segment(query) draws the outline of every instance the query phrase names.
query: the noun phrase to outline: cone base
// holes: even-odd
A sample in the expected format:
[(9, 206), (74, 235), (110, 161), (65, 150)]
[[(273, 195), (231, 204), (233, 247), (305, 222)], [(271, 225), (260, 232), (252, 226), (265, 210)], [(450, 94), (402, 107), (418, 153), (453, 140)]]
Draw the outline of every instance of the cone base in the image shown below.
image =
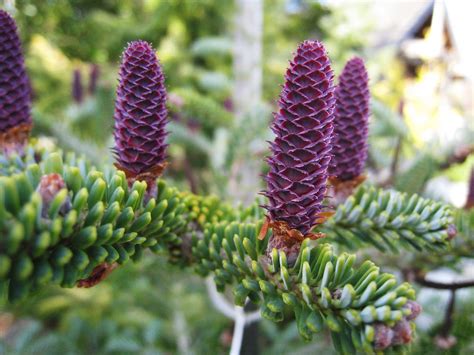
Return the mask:
[(17, 126), (12, 127), (8, 129), (4, 132), (0, 132), (0, 152), (2, 152), (8, 156), (15, 153), (22, 155), (24, 154), (24, 150), (28, 142), (29, 137), (32, 126), (30, 123), (24, 123)]
[(340, 204), (344, 203), (347, 198), (352, 195), (356, 188), (366, 180), (366, 175), (360, 175), (349, 180), (341, 180), (334, 176), (329, 177), (329, 194), (332, 200), (336, 206)]
[(117, 169), (122, 171), (125, 173), (129, 186), (132, 186), (135, 181), (142, 181), (146, 182), (147, 186), (147, 193), (149, 196), (156, 193), (156, 181), (162, 174), (166, 167), (169, 164), (165, 161), (144, 172), (136, 173), (125, 168), (118, 163), (113, 164)]
[(295, 261), (300, 249), (301, 243), (306, 239), (317, 240), (325, 237), (325, 234), (317, 232), (315, 233), (308, 233), (304, 235), (298, 230), (291, 228), (285, 221), (272, 221), (267, 215), (259, 235), (259, 240), (263, 239), (267, 233), (268, 229), (272, 229), (272, 235), (268, 243), (267, 254), (270, 255), (273, 249), (284, 251), (287, 256), (289, 265), (292, 265)]

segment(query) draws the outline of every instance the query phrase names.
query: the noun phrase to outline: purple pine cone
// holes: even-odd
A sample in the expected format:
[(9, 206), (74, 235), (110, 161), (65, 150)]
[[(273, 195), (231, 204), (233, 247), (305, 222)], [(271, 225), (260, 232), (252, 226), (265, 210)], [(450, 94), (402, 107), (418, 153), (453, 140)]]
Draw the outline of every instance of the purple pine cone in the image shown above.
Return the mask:
[(331, 157), (335, 97), (334, 97), (333, 74), (328, 56), (322, 43), (315, 41), (304, 41), (298, 48), (285, 76), (286, 81), (279, 98), (279, 110), (275, 114), (271, 128), (276, 136), (270, 147), (272, 154), (268, 159), (270, 170), (266, 177), (267, 189), (264, 194), (269, 198), (269, 205), (265, 206), (273, 222), (285, 222), (291, 229), (295, 229), (305, 235), (317, 224), (318, 215), (322, 210), (322, 203), (326, 192), (327, 172)]
[(347, 62), (339, 78), (339, 84), (335, 89), (336, 102), (334, 126), (334, 139), (333, 158), (331, 162), (330, 175), (335, 177), (341, 181), (346, 181), (354, 179), (360, 176), (363, 172), (368, 152), (368, 145), (367, 141), (368, 131), (369, 103), (370, 95), (368, 85), (368, 75), (365, 67), (364, 62), (361, 58), (355, 57)]
[(165, 141), (167, 135), (166, 130), (167, 117), (166, 100), (166, 92), (163, 73), (153, 49), (146, 41), (136, 41), (129, 44), (124, 52), (119, 73), (120, 77), (114, 114), (115, 124), (114, 134), (116, 159), (118, 168), (125, 171), (128, 177), (133, 178), (141, 174), (148, 174), (156, 178), (161, 172), (165, 163), (167, 145)]
[(465, 205), (465, 209), (470, 209), (474, 207), (474, 168), (472, 168), (470, 175), (470, 177), (468, 187), (468, 194), (467, 199)]
[(100, 74), (100, 69), (98, 65), (96, 64), (92, 64), (90, 69), (89, 82), (89, 86), (88, 90), (91, 95), (95, 94), (96, 90), (97, 90), (97, 86)]
[(79, 69), (75, 69), (73, 73), (72, 90), (72, 96), (75, 102), (79, 104), (83, 101), (83, 93), (82, 78), (81, 73)]
[(31, 125), (30, 106), (30, 92), (29, 81), (26, 73), (20, 39), (17, 32), (17, 27), (13, 18), (5, 10), (0, 10), (0, 133), (5, 132), (10, 129), (22, 125)]

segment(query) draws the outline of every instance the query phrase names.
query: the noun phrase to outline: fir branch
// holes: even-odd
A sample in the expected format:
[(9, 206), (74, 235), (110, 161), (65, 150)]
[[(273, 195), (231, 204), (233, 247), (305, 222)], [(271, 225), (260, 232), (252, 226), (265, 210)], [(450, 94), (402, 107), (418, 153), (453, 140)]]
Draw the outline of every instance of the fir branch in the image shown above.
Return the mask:
[[(123, 173), (112, 170), (103, 174), (72, 159), (73, 165), (65, 165), (57, 153), (41, 156), (41, 164), (32, 163), (21, 173), (0, 179), (0, 224), (7, 237), (0, 242), (0, 273), (3, 288), (7, 284), (10, 300), (14, 301), (25, 297), (32, 291), (53, 283), (66, 287), (94, 284), (102, 279), (102, 275), (97, 275), (97, 266), (106, 271), (109, 265), (139, 259), (144, 247), (156, 251), (167, 251), (176, 260), (183, 260), (195, 266), (197, 272), (203, 276), (213, 272), (217, 287), (222, 291), (227, 284), (235, 285), (235, 303), (243, 305), (247, 297), (256, 302), (262, 302), (262, 315), (275, 321), (282, 320), (284, 307), (293, 308), (301, 335), (308, 339), (325, 325), (331, 330), (335, 345), (341, 352), (364, 351), (369, 353), (381, 345), (376, 342), (380, 323), (396, 332), (398, 323), (411, 315), (406, 301), (415, 297), (414, 290), (407, 284), (398, 285), (393, 275), (381, 274), (373, 262), (367, 261), (358, 268), (352, 267), (355, 257), (345, 253), (336, 256), (328, 244), (312, 246), (307, 239), (302, 245), (296, 260), (290, 260), (284, 252), (275, 249), (267, 256), (269, 233), (263, 241), (258, 239), (260, 224), (231, 222), (240, 219), (255, 218), (254, 208), (240, 211), (227, 207), (216, 198), (206, 198), (190, 194), (184, 195), (160, 182), (157, 196), (144, 203), (145, 184), (137, 181), (130, 189)], [(60, 183), (57, 190), (36, 189), (41, 178), (56, 174), (64, 180), (64, 188)], [(181, 248), (177, 254), (172, 251), (175, 247)]]
[(207, 226), (203, 234), (196, 235), (193, 240), (193, 254), (197, 272), (204, 276), (212, 272), (218, 289), (224, 290), (226, 284), (234, 284), (235, 303), (242, 305), (248, 296), (252, 301), (262, 304), (262, 316), (275, 321), (282, 321), (285, 307), (289, 306), (295, 313), (299, 331), (304, 338), (310, 339), (313, 333), (321, 331), (324, 326), (328, 326), (341, 352), (355, 352), (355, 349), (371, 353), (374, 347), (374, 335), (379, 322), (393, 326), (412, 313), (406, 306), (407, 300), (414, 298), (414, 292), (407, 283), (397, 286), (395, 278), (388, 274), (380, 274), (378, 268), (371, 262), (367, 261), (358, 268), (352, 268), (356, 256), (347, 254), (335, 255), (328, 243), (312, 247), (307, 239), (301, 247), (297, 260), (292, 264), (284, 252), (273, 249), (270, 258), (266, 256), (266, 251), (269, 235), (262, 241), (257, 238), (259, 225), (231, 223), (226, 222)]
[(369, 245), (374, 246), (380, 250), (398, 253), (400, 249), (419, 251), (425, 250), (434, 251), (445, 248), (453, 237), (453, 232), (449, 227), (453, 221), (451, 210), (449, 206), (413, 195), (410, 197), (406, 194), (391, 190), (376, 189), (375, 187), (363, 185), (350, 197), (336, 209), (334, 216), (327, 221), (322, 227), (322, 231), (326, 233), (330, 238), (353, 249)]
[(112, 170), (102, 173), (78, 160), (76, 165), (64, 165), (58, 152), (41, 157), (41, 164), (32, 163), (25, 168), (25, 172), (0, 178), (0, 233), (3, 237), (0, 241), (0, 278), (2, 288), (7, 288), (10, 301), (22, 299), (31, 292), (52, 283), (64, 287), (91, 286), (98, 282), (117, 264), (122, 264), (131, 259), (138, 260), (146, 247), (156, 252), (162, 250), (165, 243), (177, 243), (177, 233), (185, 224), (182, 213), (184, 208), (175, 189), (168, 188), (164, 182), (157, 182), (157, 195), (147, 201), (144, 199), (146, 187), (145, 182), (136, 182), (129, 188), (125, 174)]
[(230, 127), (233, 123), (233, 115), (229, 112), (221, 105), (214, 100), (195, 91), (187, 89), (181, 89), (170, 92), (168, 105), (171, 116), (175, 121), (188, 126), (198, 125), (202, 127), (205, 135), (210, 137), (215, 129), (219, 127)]

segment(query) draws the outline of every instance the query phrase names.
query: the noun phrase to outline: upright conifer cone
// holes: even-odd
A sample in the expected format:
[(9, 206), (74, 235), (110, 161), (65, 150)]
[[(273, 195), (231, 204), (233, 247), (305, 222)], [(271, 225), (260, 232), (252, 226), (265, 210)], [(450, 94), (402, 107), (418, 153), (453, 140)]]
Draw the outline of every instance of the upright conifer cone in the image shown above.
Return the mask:
[(470, 209), (474, 207), (474, 166), (471, 170), (468, 186), (468, 194), (467, 199), (465, 205), (465, 209)]
[(330, 174), (342, 182), (355, 179), (362, 175), (367, 157), (368, 145), (367, 141), (368, 133), (369, 101), (368, 75), (365, 67), (364, 62), (361, 58), (355, 57), (347, 62), (339, 78), (339, 83), (335, 90), (336, 102), (334, 126), (334, 131), (335, 135), (334, 139), (333, 158), (331, 162)]
[(12, 17), (5, 10), (0, 10), (0, 151), (9, 152), (15, 150), (21, 150), (24, 144), (26, 143), (31, 126), (30, 104), (30, 92), (29, 81), (26, 73), (20, 39), (17, 32), (17, 27)]
[(90, 68), (89, 79), (88, 93), (91, 95), (94, 95), (97, 89), (98, 82), (100, 74), (100, 69), (99, 65), (95, 64), (92, 64)]
[(149, 43), (142, 41), (137, 41), (129, 44), (123, 55), (122, 61), (114, 115), (115, 123), (114, 135), (115, 139), (116, 166), (125, 172), (130, 182), (137, 180), (147, 181), (149, 189), (153, 187), (156, 179), (161, 173), (165, 166), (166, 150), (166, 125), (167, 121), (166, 92), (163, 73), (153, 49)]
[(319, 41), (308, 41), (301, 43), (285, 75), (286, 80), (278, 102), (279, 108), (275, 115), (271, 128), (276, 137), (270, 145), (271, 155), (268, 159), (270, 169), (266, 177), (267, 188), (264, 194), (269, 198), (269, 204), (265, 207), (269, 213), (269, 221), (273, 231), (271, 247), (279, 248), (301, 242), (304, 237), (315, 237), (309, 234), (311, 230), (320, 220), (325, 195), (329, 164), (331, 159), (335, 97), (334, 98), (333, 74), (325, 48)]
[(75, 102), (75, 103), (79, 104), (82, 103), (84, 95), (83, 96), (83, 92), (82, 77), (81, 72), (79, 69), (75, 69), (73, 73), (72, 88), (72, 96)]

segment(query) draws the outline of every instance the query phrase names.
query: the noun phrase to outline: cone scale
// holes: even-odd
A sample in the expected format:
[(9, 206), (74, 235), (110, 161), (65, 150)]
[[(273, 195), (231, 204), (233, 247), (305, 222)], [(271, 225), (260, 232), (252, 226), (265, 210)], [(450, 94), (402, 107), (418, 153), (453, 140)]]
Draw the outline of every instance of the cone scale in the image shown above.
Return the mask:
[(20, 40), (15, 22), (11, 16), (4, 10), (0, 10), (0, 150), (7, 154), (14, 152), (22, 153), (24, 147), (27, 142), (31, 128), (30, 101), (30, 91), (29, 80), (26, 72)]
[(285, 76), (285, 82), (278, 103), (278, 110), (275, 114), (271, 128), (275, 135), (274, 141), (270, 143), (271, 156), (267, 159), (270, 169), (265, 178), (267, 185), (264, 195), (268, 197), (269, 203), (265, 207), (268, 212), (266, 227), (272, 227), (273, 235), (270, 241), (269, 249), (276, 248), (295, 254), (304, 238), (316, 239), (322, 235), (310, 231), (323, 220), (323, 200), (325, 196), (329, 165), (331, 158), (335, 97), (334, 97), (333, 74), (325, 48), (319, 41), (304, 41), (298, 48)]
[(166, 164), (166, 126), (167, 122), (166, 91), (164, 84), (164, 76), (154, 51), (149, 43), (142, 41), (137, 41), (129, 44), (123, 55), (119, 76), (120, 76), (114, 115), (115, 123), (114, 128), (116, 167), (125, 172), (130, 183), (137, 180), (146, 181), (150, 191), (155, 185), (155, 181), (161, 174)]

